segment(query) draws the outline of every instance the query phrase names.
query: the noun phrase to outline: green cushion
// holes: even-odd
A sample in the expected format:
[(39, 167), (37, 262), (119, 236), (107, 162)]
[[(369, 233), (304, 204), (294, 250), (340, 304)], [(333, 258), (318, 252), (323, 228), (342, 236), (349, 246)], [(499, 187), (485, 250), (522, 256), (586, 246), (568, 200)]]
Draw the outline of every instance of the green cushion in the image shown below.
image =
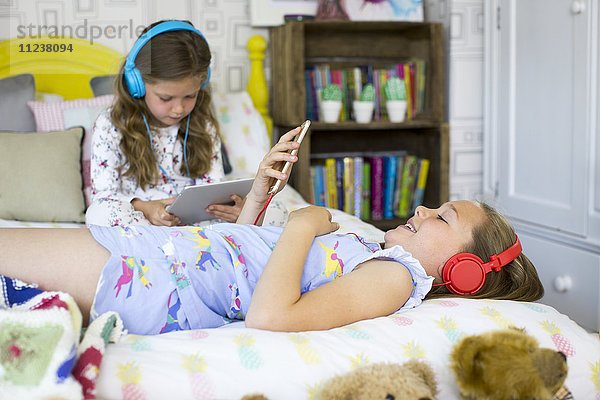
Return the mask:
[(83, 130), (80, 126), (63, 131), (36, 133), (10, 132), (0, 132), (0, 218), (5, 219), (41, 222), (84, 222), (85, 207), (82, 187), (81, 164), (81, 145)]

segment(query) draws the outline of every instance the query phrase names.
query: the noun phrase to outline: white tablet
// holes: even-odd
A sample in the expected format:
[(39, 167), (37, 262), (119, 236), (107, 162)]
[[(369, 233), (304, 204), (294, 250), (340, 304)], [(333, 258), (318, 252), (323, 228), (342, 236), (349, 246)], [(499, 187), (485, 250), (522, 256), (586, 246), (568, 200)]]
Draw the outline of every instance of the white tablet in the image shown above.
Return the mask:
[(198, 222), (216, 218), (204, 210), (211, 204), (232, 204), (230, 196), (236, 194), (243, 198), (247, 195), (253, 184), (254, 178), (246, 178), (209, 184), (189, 186), (184, 189), (175, 200), (166, 210), (179, 217), (184, 225), (190, 225)]

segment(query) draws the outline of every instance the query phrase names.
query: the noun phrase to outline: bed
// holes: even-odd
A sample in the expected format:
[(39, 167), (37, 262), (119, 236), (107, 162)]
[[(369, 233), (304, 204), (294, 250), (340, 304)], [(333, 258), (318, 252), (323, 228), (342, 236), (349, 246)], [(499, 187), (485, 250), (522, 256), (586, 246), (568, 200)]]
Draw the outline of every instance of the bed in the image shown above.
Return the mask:
[[(588, 332), (552, 307), (537, 303), (449, 298), (426, 301), (418, 308), (326, 331), (295, 333), (277, 333), (245, 328), (242, 321), (221, 328), (168, 333), (160, 336), (124, 335), (106, 347), (97, 379), (96, 396), (103, 399), (160, 399), (167, 398), (238, 399), (247, 394), (261, 393), (272, 399), (312, 399), (324, 380), (366, 364), (384, 361), (398, 363), (413, 359), (425, 361), (433, 368), (439, 387), (439, 399), (458, 399), (458, 390), (448, 366), (449, 355), (453, 345), (464, 336), (515, 326), (523, 328), (545, 347), (563, 351), (568, 357), (569, 373), (566, 384), (576, 399), (600, 399), (600, 340), (597, 333)], [(65, 215), (39, 214), (37, 219), (23, 217), (13, 204), (0, 203), (0, 227), (80, 227), (86, 204), (86, 178), (82, 173), (86, 160), (86, 135), (98, 110), (110, 104), (110, 97), (94, 96), (89, 84), (92, 79), (114, 73), (122, 55), (100, 45), (71, 39), (78, 50), (77, 57), (64, 53), (42, 58), (16, 52), (17, 46), (27, 38), (0, 43), (0, 69), (0, 108), (0, 120), (3, 124), (21, 118), (32, 118), (24, 135), (42, 135), (80, 125), (84, 139), (81, 148), (62, 154), (66, 161), (15, 178), (15, 165), (0, 162), (0, 198), (10, 192), (22, 190), (21, 196), (48, 197), (53, 187), (44, 187), (47, 193), (26, 192), (30, 187), (41, 187), (46, 181), (54, 179), (65, 192), (69, 186), (76, 195), (58, 207), (65, 208)], [(236, 176), (252, 173), (263, 154), (269, 147), (265, 81), (261, 66), (253, 63), (248, 92), (215, 95), (215, 106), (224, 134), (224, 141)], [(269, 207), (265, 224), (284, 225), (288, 212), (309, 204), (289, 185)], [(342, 232), (354, 232), (372, 241), (381, 241), (384, 232), (342, 211), (331, 210)], [(34, 89), (28, 86), (32, 82), (16, 80), (26, 73), (33, 74)], [(256, 49), (264, 51), (264, 40), (254, 38)], [(227, 146), (240, 141), (246, 144), (244, 152), (235, 151), (243, 146)], [(0, 130), (16, 132), (16, 127), (0, 126)], [(46, 155), (41, 152), (30, 156), (37, 160)], [(24, 99), (25, 107), (14, 109)]]

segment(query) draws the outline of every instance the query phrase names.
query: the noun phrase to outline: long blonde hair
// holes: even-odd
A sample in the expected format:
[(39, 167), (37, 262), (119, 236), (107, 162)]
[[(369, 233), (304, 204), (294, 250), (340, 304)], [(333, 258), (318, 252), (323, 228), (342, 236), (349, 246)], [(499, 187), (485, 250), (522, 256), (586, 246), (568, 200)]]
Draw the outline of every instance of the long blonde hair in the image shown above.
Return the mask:
[[(540, 299), (544, 294), (544, 289), (534, 265), (525, 254), (521, 253), (516, 259), (497, 272), (492, 271), (486, 275), (485, 285), (474, 295), (463, 296), (450, 293), (445, 286), (434, 287), (427, 296), (428, 298), (451, 297), (449, 296), (492, 299), (501, 299), (525, 301), (534, 301)], [(491, 255), (500, 253), (512, 245), (516, 239), (515, 231), (507, 219), (490, 206), (484, 203), (479, 203), (486, 216), (486, 221), (475, 227), (472, 232), (473, 240), (463, 251), (473, 253), (487, 263)]]
[[(207, 78), (211, 55), (208, 43), (196, 33), (188, 31), (172, 31), (160, 34), (152, 38), (139, 52), (135, 61), (144, 81), (151, 84), (160, 81), (171, 81), (185, 79), (191, 77), (199, 77), (203, 83)], [(115, 99), (110, 116), (114, 125), (122, 134), (121, 148), (126, 158), (121, 168), (122, 175), (135, 177), (140, 187), (145, 189), (148, 185), (156, 183), (160, 176), (157, 160), (152, 150), (142, 115), (147, 115), (151, 126), (156, 122), (149, 111), (143, 98), (139, 99), (132, 98), (123, 82), (124, 60), (115, 81)], [(214, 141), (209, 130), (212, 125), (220, 138), (220, 133), (218, 123), (211, 106), (211, 95), (210, 84), (199, 92), (195, 106), (190, 114), (189, 134), (186, 146), (189, 169), (192, 178), (196, 178), (205, 174), (210, 170), (214, 147)], [(180, 123), (178, 138), (182, 143), (185, 133), (186, 123)], [(159, 21), (148, 26), (143, 32), (164, 21)], [(180, 171), (184, 175), (188, 174), (183, 163)]]

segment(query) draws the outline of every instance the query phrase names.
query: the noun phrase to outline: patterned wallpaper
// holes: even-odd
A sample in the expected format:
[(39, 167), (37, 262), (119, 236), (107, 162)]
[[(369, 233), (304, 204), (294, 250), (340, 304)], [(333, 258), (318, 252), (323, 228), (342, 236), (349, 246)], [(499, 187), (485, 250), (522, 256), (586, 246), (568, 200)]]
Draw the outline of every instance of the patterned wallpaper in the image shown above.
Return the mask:
[[(258, 34), (268, 37), (268, 31), (264, 29), (255, 29), (250, 26), (249, 0), (103, 0), (0, 0), (0, 39), (17, 36), (19, 26), (23, 29), (33, 24), (33, 33), (37, 34), (39, 26), (57, 26), (61, 29), (67, 24), (73, 27), (75, 36), (99, 42), (125, 54), (132, 45), (140, 30), (145, 26), (157, 20), (174, 18), (188, 20), (201, 30), (209, 42), (214, 56), (212, 67), (213, 77), (212, 82), (218, 91), (239, 91), (244, 89), (249, 71), (249, 63), (247, 57), (246, 42), (251, 35)], [(111, 34), (114, 27), (116, 34)]]
[[(19, 27), (51, 25), (78, 27), (91, 40), (93, 29), (105, 32), (108, 27), (121, 28), (121, 35), (95, 35), (94, 40), (126, 54), (137, 36), (133, 31), (158, 19), (176, 18), (189, 20), (204, 33), (211, 46), (214, 58), (212, 68), (213, 74), (212, 83), (220, 92), (239, 91), (245, 88), (249, 71), (246, 47), (246, 41), (251, 35), (258, 34), (268, 37), (268, 29), (250, 27), (249, 0), (0, 0), (0, 40), (17, 36)], [(449, 106), (448, 115), (450, 126), (450, 186), (451, 198), (479, 198), (482, 192), (483, 66), (483, 0), (425, 0), (426, 19), (443, 23), (448, 41), (447, 58), (449, 90), (447, 96)], [(266, 65), (267, 79), (270, 79), (269, 60), (267, 56)]]

